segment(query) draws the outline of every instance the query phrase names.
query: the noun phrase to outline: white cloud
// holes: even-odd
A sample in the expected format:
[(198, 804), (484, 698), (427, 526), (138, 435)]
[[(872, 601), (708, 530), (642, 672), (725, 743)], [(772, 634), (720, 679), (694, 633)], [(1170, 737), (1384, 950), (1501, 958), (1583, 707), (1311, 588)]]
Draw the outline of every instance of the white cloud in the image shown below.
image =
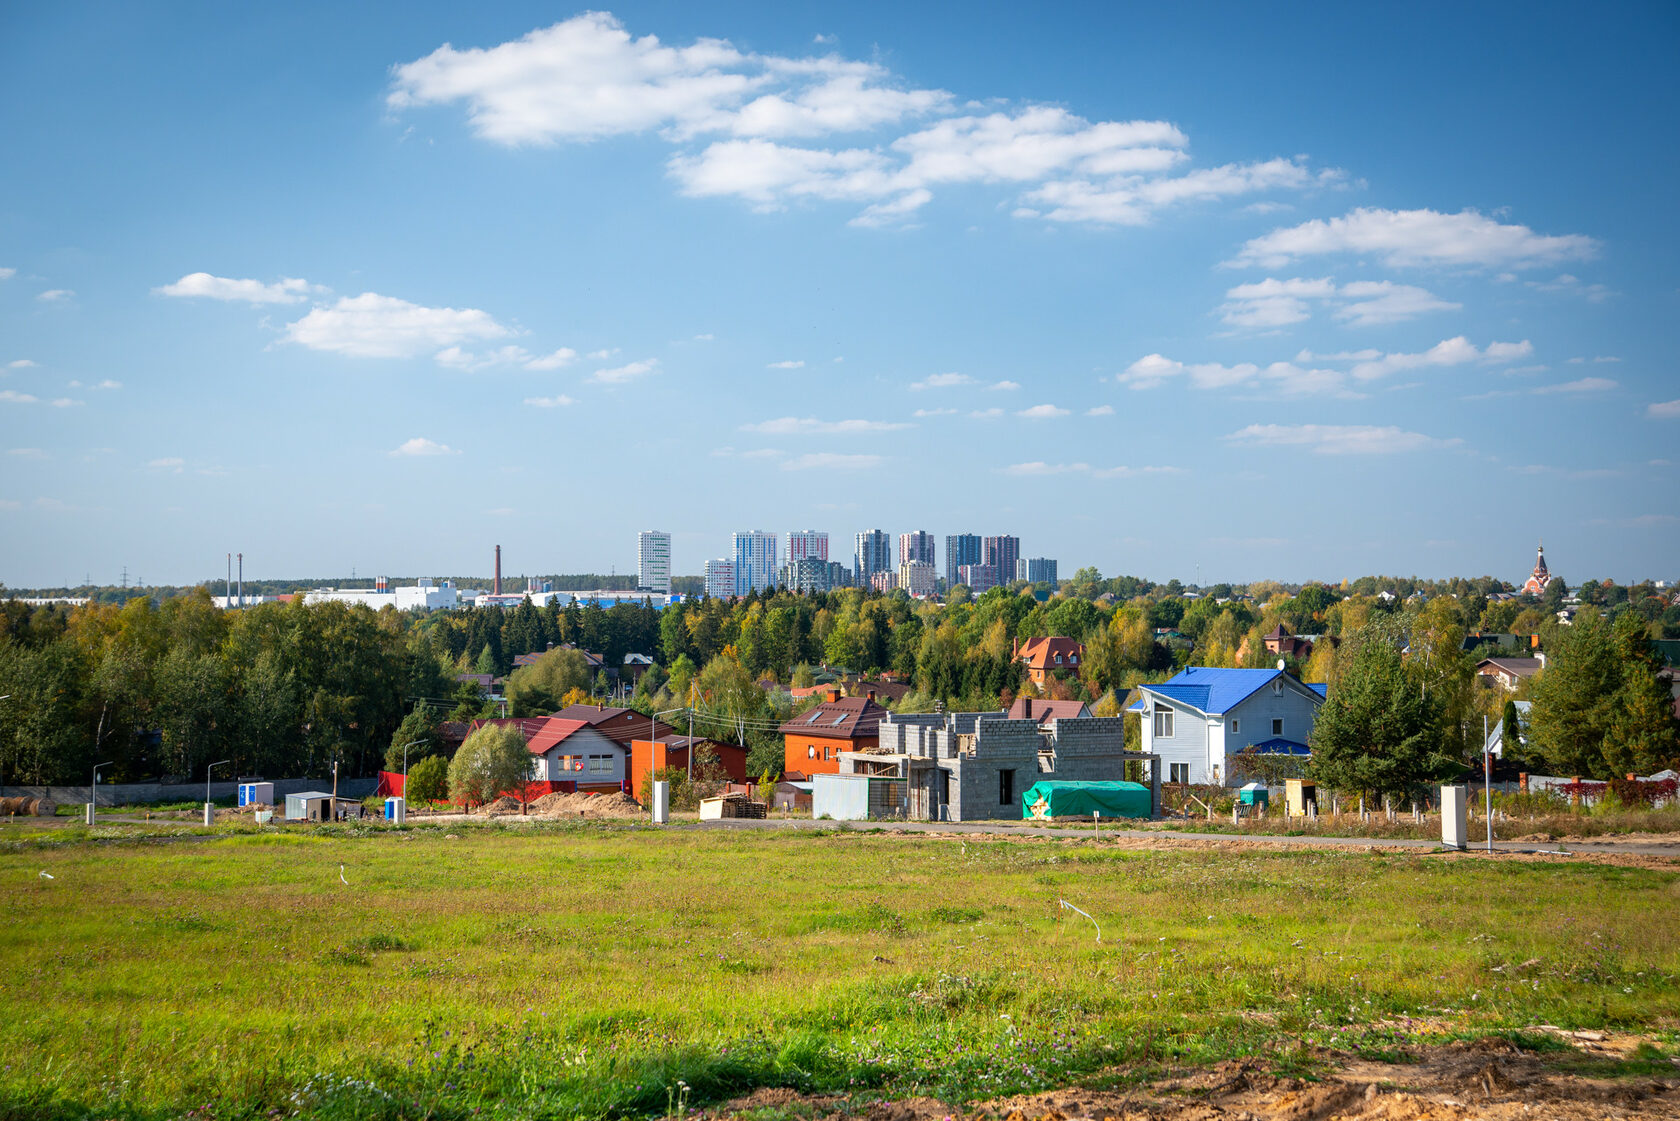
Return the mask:
[(712, 333), (703, 333), (692, 336), (692, 341), (713, 341), (716, 336)]
[(1184, 472), (1183, 468), (1168, 466), (1144, 466), (1140, 467), (1120, 466), (1105, 468), (1093, 468), (1090, 464), (1082, 462), (1050, 464), (1041, 460), (1011, 465), (1002, 469), (1002, 473), (1025, 477), (1039, 477), (1072, 474), (1087, 474), (1094, 478), (1128, 478), (1180, 474)]
[[(1680, 418), (1680, 398), (1669, 401), (1649, 404), (1645, 411), (1647, 416), (1658, 419), (1671, 419)], [(4, 393), (0, 390), (0, 399), (4, 399)]]
[(48, 458), (47, 454), (43, 449), (30, 447), (8, 448), (8, 455), (20, 458), (42, 460)]
[(1275, 362), (1263, 367), (1254, 363), (1242, 363), (1232, 366), (1216, 363), (1187, 364), (1158, 354), (1152, 354), (1138, 360), (1115, 378), (1118, 383), (1139, 390), (1155, 388), (1170, 380), (1185, 378), (1193, 388), (1206, 390), (1230, 388), (1249, 385), (1263, 385), (1288, 395), (1315, 395), (1354, 396), (1344, 373), (1332, 369), (1302, 366), (1291, 362)]
[(1383, 455), (1450, 446), (1462, 442), (1456, 439), (1444, 440), (1390, 426), (1353, 425), (1349, 426), (1306, 424), (1302, 425), (1254, 424), (1231, 434), (1226, 439), (1249, 446), (1302, 448), (1323, 455)]
[(992, 419), (1004, 416), (1004, 410), (998, 406), (985, 409), (972, 411), (968, 414), (970, 418), (985, 419)]
[(1612, 379), (1597, 377), (1587, 377), (1560, 384), (1537, 387), (1532, 391), (1537, 394), (1576, 393), (1600, 392), (1618, 387), (1619, 383)]
[(585, 356), (591, 360), (603, 360), (611, 358), (620, 353), (619, 348), (605, 348), (590, 352)]
[(931, 375), (921, 381), (910, 383), (910, 389), (917, 391), (930, 389), (958, 387), (973, 384), (975, 379), (963, 373), (951, 372)]
[(657, 358), (635, 361), (619, 367), (596, 370), (589, 380), (601, 384), (624, 384), (656, 371), (659, 367), (659, 361)]
[(431, 308), (370, 292), (354, 297), (342, 297), (331, 307), (318, 307), (285, 328), (284, 339), (313, 349), (361, 357), (403, 358), (459, 346), (466, 342), (506, 337), (511, 332), (485, 312), (477, 309)]
[(73, 290), (63, 289), (50, 289), (39, 294), (36, 299), (47, 302), (62, 302), (72, 298), (75, 294)]
[(33, 368), (38, 365), (35, 361), (28, 359), (17, 359), (8, 363), (8, 368), (14, 369)]
[(991, 391), (1015, 391), (1021, 388), (1020, 384), (1011, 380), (1005, 379), (997, 382), (987, 387)]
[(872, 454), (852, 454), (823, 452), (803, 454), (789, 459), (782, 464), (783, 470), (862, 470), (877, 467), (883, 462), (883, 456)]
[[(589, 141), (608, 136), (655, 132), (677, 147), (665, 166), (681, 192), (694, 197), (733, 196), (768, 211), (805, 200), (837, 200), (864, 204), (853, 225), (902, 225), (932, 200), (934, 187), (960, 183), (995, 183), (1030, 188), (1016, 213), (1061, 222), (1134, 224), (1177, 202), (1339, 182), (1341, 172), (1309, 170), (1296, 160), (1278, 159), (1169, 174), (1188, 160), (1186, 134), (1167, 121), (1089, 121), (1058, 107), (961, 101), (945, 90), (909, 88), (880, 63), (830, 56), (793, 58), (745, 52), (726, 40), (701, 38), (686, 46), (668, 46), (652, 35), (636, 38), (610, 13), (587, 13), (488, 48), (441, 48), (396, 68), (387, 103), (395, 110), (461, 103), (473, 130), (487, 140), (509, 146)], [(871, 144), (823, 145), (820, 138), (889, 131), (899, 135)], [(793, 139), (818, 140), (807, 147), (783, 142)]]
[(1048, 419), (1057, 418), (1069, 415), (1069, 410), (1050, 404), (1040, 404), (1020, 411), (1017, 415), (1031, 419)]
[(1534, 350), (1528, 339), (1513, 343), (1495, 342), (1480, 350), (1461, 335), (1443, 341), (1422, 353), (1390, 353), (1377, 358), (1356, 363), (1351, 370), (1352, 377), (1361, 380), (1373, 380), (1401, 370), (1435, 367), (1448, 367), (1471, 363), (1494, 364), (1513, 361), (1530, 355)]
[(420, 436), (408, 440), (388, 454), (395, 457), (422, 457), (460, 454), (457, 450), (445, 445)]
[(910, 427), (907, 423), (852, 419), (832, 421), (809, 417), (799, 418), (790, 416), (741, 426), (741, 430), (769, 435), (852, 435), (900, 430)]
[(236, 279), (220, 277), (204, 272), (196, 272), (183, 276), (179, 281), (153, 289), (156, 294), (174, 297), (191, 297), (230, 301), (239, 301), (255, 304), (289, 304), (304, 301), (314, 288), (305, 280), (297, 278), (284, 278), (271, 284), (252, 279)]
[(147, 461), (146, 467), (156, 469), (175, 470), (177, 474), (184, 465), (184, 459), (177, 457), (160, 457)]
[(38, 403), (39, 399), (32, 395), (11, 390), (5, 389), (0, 391), (0, 402), (20, 404), (31, 404)]
[(10, 279), (16, 275), (16, 269), (12, 267), (0, 267), (0, 280), (5, 280)]
[(1096, 406), (1087, 410), (1085, 415), (1091, 417), (1110, 416), (1116, 412), (1112, 405), (1105, 405)]
[(516, 345), (510, 345), (483, 352), (472, 352), (458, 346), (447, 347), (433, 356), (437, 363), (446, 367), (472, 372), (499, 366), (522, 365), (528, 368), (551, 368), (530, 366), (533, 357), (523, 348)]
[(122, 388), (122, 382), (112, 379), (104, 379), (97, 383), (93, 388), (97, 390), (118, 390)]
[(1213, 199), (1277, 189), (1299, 189), (1335, 183), (1344, 178), (1340, 171), (1327, 170), (1316, 173), (1290, 159), (1276, 159), (1259, 163), (1229, 165), (1192, 171), (1184, 175), (1149, 178), (1126, 174), (1098, 184), (1085, 179), (1051, 181), (1025, 195), (1025, 201), (1045, 209), (1041, 216), (1050, 221), (1085, 222), (1108, 225), (1139, 225), (1148, 222), (1157, 211), (1182, 202)]
[(1453, 215), (1426, 209), (1403, 211), (1361, 207), (1340, 218), (1314, 220), (1249, 240), (1229, 265), (1277, 268), (1301, 257), (1340, 253), (1370, 254), (1392, 267), (1422, 266), (1508, 268), (1532, 267), (1557, 261), (1592, 257), (1598, 250), (1598, 241), (1582, 235), (1546, 236), (1520, 225), (1506, 225), (1470, 209)]
[(548, 408), (566, 407), (575, 403), (574, 399), (563, 394), (554, 396), (542, 397), (529, 397), (524, 399), (524, 404), (535, 407)]
[(1277, 328), (1310, 319), (1314, 303), (1333, 308), (1333, 316), (1356, 327), (1402, 322), (1431, 311), (1457, 310), (1463, 305), (1439, 299), (1423, 288), (1384, 281), (1358, 281), (1339, 287), (1328, 277), (1315, 279), (1295, 278), (1281, 280), (1273, 278), (1236, 286), (1226, 291), (1227, 302), (1218, 309), (1224, 322), (1240, 327)]
[(578, 353), (570, 347), (562, 347), (547, 354), (532, 358), (524, 363), (526, 369), (541, 371), (557, 369), (572, 364), (578, 357)]
[(68, 398), (54, 398), (47, 403), (52, 407), (59, 408), (65, 408), (76, 407), (84, 405), (84, 401)]
[(771, 363), (766, 368), (790, 370), (803, 368), (806, 363), (802, 360), (784, 360)]
[(766, 448), (741, 451), (731, 446), (723, 446), (710, 453), (713, 457), (728, 458), (755, 459), (779, 459), (785, 456), (785, 452), (779, 449)]
[(1592, 303), (1602, 303), (1614, 295), (1608, 287), (1600, 283), (1584, 284), (1575, 276), (1568, 274), (1561, 274), (1549, 282), (1532, 281), (1525, 282), (1526, 286), (1538, 292), (1578, 296)]
[(22, 502), (12, 499), (0, 499), (0, 510), (16, 511), (22, 509)]
[(934, 409), (918, 409), (914, 411), (913, 416), (919, 418), (949, 415), (954, 415), (959, 411), (954, 408), (936, 408)]

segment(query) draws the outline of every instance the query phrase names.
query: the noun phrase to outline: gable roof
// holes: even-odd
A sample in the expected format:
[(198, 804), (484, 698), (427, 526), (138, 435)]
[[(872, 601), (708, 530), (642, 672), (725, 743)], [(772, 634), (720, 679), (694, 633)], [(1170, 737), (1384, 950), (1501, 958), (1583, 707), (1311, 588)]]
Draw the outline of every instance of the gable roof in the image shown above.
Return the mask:
[[(1058, 664), (1066, 665), (1067, 656), (1081, 656), (1085, 646), (1077, 640), (1069, 637), (1054, 636), (1030, 639), (1022, 643), (1016, 657), (1035, 669), (1046, 669)], [(1054, 658), (1060, 653), (1065, 661), (1057, 663)]]
[[(1307, 685), (1283, 671), (1274, 669), (1233, 669), (1198, 667), (1188, 667), (1170, 680), (1159, 684), (1138, 686), (1141, 692), (1156, 694), (1177, 706), (1189, 708), (1211, 715), (1223, 714), (1240, 704), (1276, 679), (1285, 678), (1322, 700), (1326, 695), (1323, 685)], [(1141, 711), (1141, 699), (1134, 708)]]
[(868, 698), (849, 697), (823, 703), (806, 712), (797, 715), (779, 727), (780, 733), (832, 738), (854, 739), (877, 736), (879, 722), (889, 714), (886, 709)]
[(1076, 700), (1053, 700), (1021, 697), (1016, 699), (1008, 712), (1008, 719), (1035, 719), (1041, 724), (1060, 719), (1088, 718), (1091, 714), (1085, 702)]
[(517, 727), (526, 738), (528, 751), (534, 755), (541, 755), (565, 742), (575, 733), (589, 725), (581, 721), (560, 719), (555, 717), (539, 717), (535, 718), (496, 718), (474, 722), (473, 728), (489, 725)]
[(1537, 674), (1544, 666), (1544, 662), (1538, 657), (1519, 657), (1509, 658), (1485, 658), (1476, 665), (1478, 670), (1485, 666), (1490, 666), (1513, 677), (1528, 677)]
[(594, 728), (604, 736), (624, 747), (633, 738), (646, 738), (650, 730), (662, 737), (676, 734), (676, 730), (662, 721), (654, 721), (633, 709), (584, 703), (569, 706), (554, 714), (553, 718), (578, 721)]

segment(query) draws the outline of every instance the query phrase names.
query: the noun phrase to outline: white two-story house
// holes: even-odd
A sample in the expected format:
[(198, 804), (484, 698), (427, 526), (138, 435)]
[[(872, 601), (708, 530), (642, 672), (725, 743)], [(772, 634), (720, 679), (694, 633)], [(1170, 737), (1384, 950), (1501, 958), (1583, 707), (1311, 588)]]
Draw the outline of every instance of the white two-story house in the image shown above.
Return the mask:
[(1282, 670), (1189, 667), (1165, 683), (1139, 686), (1141, 697), (1127, 710), (1141, 715), (1143, 751), (1161, 755), (1163, 781), (1232, 786), (1228, 757), (1251, 746), (1262, 752), (1307, 756), (1309, 739), (1318, 708), (1325, 700), (1325, 686), (1306, 684)]

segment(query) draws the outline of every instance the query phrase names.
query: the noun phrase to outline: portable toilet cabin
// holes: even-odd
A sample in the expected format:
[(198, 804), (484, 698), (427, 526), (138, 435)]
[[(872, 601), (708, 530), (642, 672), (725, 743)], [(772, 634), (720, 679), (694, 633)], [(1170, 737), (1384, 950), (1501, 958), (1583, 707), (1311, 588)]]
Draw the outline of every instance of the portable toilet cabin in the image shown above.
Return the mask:
[(310, 791), (286, 795), (285, 804), (285, 818), (289, 821), (301, 821), (328, 822), (332, 820), (332, 807), (333, 796), (330, 792)]
[(384, 819), (395, 824), (404, 824), (406, 820), (406, 805), (405, 798), (401, 796), (388, 796), (384, 801)]
[(1269, 805), (1269, 792), (1264, 784), (1257, 782), (1251, 782), (1240, 788), (1237, 793), (1238, 804), (1250, 807), (1262, 807)]
[(1316, 786), (1313, 782), (1296, 779), (1287, 779), (1286, 784), (1287, 813), (1288, 817), (1305, 817), (1317, 814)]
[(237, 806), (242, 807), (254, 804), (260, 804), (272, 806), (274, 802), (274, 784), (270, 782), (240, 782), (238, 786), (238, 795)]

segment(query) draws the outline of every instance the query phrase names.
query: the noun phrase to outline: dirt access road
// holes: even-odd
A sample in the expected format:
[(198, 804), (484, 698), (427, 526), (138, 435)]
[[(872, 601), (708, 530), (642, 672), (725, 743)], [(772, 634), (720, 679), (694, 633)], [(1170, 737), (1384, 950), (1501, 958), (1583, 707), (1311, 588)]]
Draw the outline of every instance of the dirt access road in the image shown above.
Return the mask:
[(769, 1114), (849, 1121), (1296, 1121), (1505, 1121), (1549, 1119), (1564, 1121), (1671, 1121), (1680, 1116), (1680, 1068), (1652, 1075), (1613, 1071), (1613, 1061), (1631, 1052), (1630, 1040), (1577, 1041), (1580, 1052), (1562, 1057), (1522, 1051), (1502, 1038), (1421, 1049), (1408, 1063), (1377, 1063), (1327, 1055), (1316, 1081), (1274, 1075), (1253, 1061), (1233, 1061), (1107, 1090), (1067, 1089), (976, 1104), (963, 1111), (928, 1098), (855, 1106), (841, 1098), (803, 1097), (787, 1090), (763, 1090), (700, 1115), (714, 1119)]

